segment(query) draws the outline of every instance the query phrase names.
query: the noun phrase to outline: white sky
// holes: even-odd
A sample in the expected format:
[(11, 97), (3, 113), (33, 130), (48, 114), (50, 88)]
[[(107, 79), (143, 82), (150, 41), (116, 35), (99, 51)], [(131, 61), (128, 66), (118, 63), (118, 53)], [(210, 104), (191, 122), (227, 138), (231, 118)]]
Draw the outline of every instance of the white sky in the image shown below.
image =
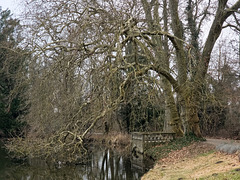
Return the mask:
[[(0, 5), (2, 8), (2, 10), (6, 10), (7, 8), (11, 10), (11, 12), (14, 16), (18, 16), (23, 9), (24, 8), (21, 2), (24, 0), (0, 0)], [(225, 39), (223, 40), (227, 43), (225, 44), (233, 44), (230, 42), (234, 39), (239, 39), (237, 34), (225, 29), (219, 39)], [(206, 37), (204, 37), (209, 33), (205, 33), (205, 35), (202, 39), (205, 41)], [(229, 2), (236, 2), (236, 0), (229, 0)], [(239, 58), (239, 64), (240, 62), (240, 54), (238, 60)], [(228, 40), (228, 42), (225, 41)], [(206, 29), (208, 29), (207, 27)], [(238, 46), (237, 44), (236, 46)]]
[(21, 0), (0, 0), (0, 5), (2, 8), (2, 10), (10, 9), (12, 14), (15, 16), (17, 16), (17, 14), (22, 10), (19, 8), (24, 8), (22, 7), (21, 6)]

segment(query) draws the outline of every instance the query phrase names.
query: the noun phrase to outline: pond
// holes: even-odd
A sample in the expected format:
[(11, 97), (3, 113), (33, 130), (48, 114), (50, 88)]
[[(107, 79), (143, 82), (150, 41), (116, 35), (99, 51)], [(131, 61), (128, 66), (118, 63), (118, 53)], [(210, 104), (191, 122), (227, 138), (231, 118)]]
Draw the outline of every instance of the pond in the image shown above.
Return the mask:
[(111, 149), (97, 148), (90, 153), (87, 162), (83, 164), (79, 165), (65, 165), (59, 164), (56, 166), (49, 165), (45, 163), (45, 161), (37, 159), (33, 159), (27, 163), (22, 164), (13, 162), (8, 158), (6, 153), (3, 148), (0, 148), (0, 179), (3, 180), (139, 180), (146, 170), (143, 163), (143, 167), (133, 168), (137, 166), (130, 157), (122, 154), (116, 151)]

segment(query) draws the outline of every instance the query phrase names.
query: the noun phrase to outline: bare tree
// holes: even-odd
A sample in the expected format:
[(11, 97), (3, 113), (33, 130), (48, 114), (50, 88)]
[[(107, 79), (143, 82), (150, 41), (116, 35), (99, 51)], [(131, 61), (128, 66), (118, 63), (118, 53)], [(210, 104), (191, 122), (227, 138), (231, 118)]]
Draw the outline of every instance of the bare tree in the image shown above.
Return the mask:
[[(30, 98), (32, 105), (31, 110), (27, 118), (31, 128), (29, 136), (42, 139), (37, 141), (38, 146), (35, 151), (40, 155), (45, 147), (50, 155), (57, 154), (62, 158), (66, 156), (72, 160), (76, 160), (75, 154), (82, 152), (84, 138), (96, 126), (97, 122), (113, 112), (116, 112), (122, 103), (131, 102), (136, 96), (141, 95), (135, 87), (147, 90), (140, 98), (152, 104), (157, 104), (157, 100), (152, 97), (160, 97), (162, 92), (164, 93), (166, 122), (165, 129), (172, 131), (179, 135), (192, 133), (201, 138), (198, 113), (200, 107), (202, 86), (204, 85), (213, 48), (228, 18), (232, 15), (237, 19), (240, 6), (239, 0), (232, 5), (225, 0), (218, 0), (216, 12), (211, 12), (211, 1), (191, 1), (165, 0), (161, 2), (156, 0), (126, 1), (122, 2), (77, 0), (66, 1), (62, 0), (57, 1), (53, 0), (46, 1), (38, 0), (36, 1), (27, 1), (26, 22), (29, 37), (26, 41), (33, 52), (32, 63), (29, 70), (29, 76), (31, 81)], [(203, 45), (199, 39), (202, 32), (203, 25), (207, 17), (214, 17), (206, 41)], [(13, 147), (23, 154), (35, 150), (29, 146), (29, 150), (23, 152), (21, 146)], [(185, 8), (184, 12), (179, 8)]]

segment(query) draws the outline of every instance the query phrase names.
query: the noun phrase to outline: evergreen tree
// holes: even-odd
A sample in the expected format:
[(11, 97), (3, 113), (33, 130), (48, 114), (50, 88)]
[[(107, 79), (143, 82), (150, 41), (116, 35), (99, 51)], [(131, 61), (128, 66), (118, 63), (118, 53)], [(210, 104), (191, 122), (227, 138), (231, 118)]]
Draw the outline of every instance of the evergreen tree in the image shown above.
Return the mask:
[(26, 66), (24, 67), (26, 56), (24, 54), (22, 49), (18, 47), (18, 46), (22, 39), (20, 37), (20, 29), (21, 27), (19, 22), (17, 19), (13, 19), (10, 10), (6, 10), (2, 11), (0, 6), (0, 129), (4, 135), (9, 136), (19, 135), (20, 131), (24, 124), (24, 123), (20, 121), (22, 115), (26, 112), (26, 108), (24, 108), (24, 99), (22, 95), (26, 87), (23, 87), (21, 82), (24, 78), (24, 75), (26, 71)]

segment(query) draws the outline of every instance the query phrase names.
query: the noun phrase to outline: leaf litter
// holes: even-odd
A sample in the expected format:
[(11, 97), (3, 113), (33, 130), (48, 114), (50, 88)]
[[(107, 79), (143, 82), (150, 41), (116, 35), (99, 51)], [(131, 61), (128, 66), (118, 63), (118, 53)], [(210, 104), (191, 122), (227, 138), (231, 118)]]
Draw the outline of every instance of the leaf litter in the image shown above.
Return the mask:
[(173, 151), (169, 153), (169, 155), (165, 158), (158, 160), (154, 168), (152, 169), (142, 177), (142, 180), (157, 180), (162, 179), (166, 180), (193, 179), (197, 179), (209, 176), (212, 176), (216, 174), (225, 172), (240, 168), (240, 165), (237, 154), (228, 154), (215, 151), (215, 146), (211, 144), (204, 142), (196, 142), (186, 147), (184, 147), (180, 150)]

